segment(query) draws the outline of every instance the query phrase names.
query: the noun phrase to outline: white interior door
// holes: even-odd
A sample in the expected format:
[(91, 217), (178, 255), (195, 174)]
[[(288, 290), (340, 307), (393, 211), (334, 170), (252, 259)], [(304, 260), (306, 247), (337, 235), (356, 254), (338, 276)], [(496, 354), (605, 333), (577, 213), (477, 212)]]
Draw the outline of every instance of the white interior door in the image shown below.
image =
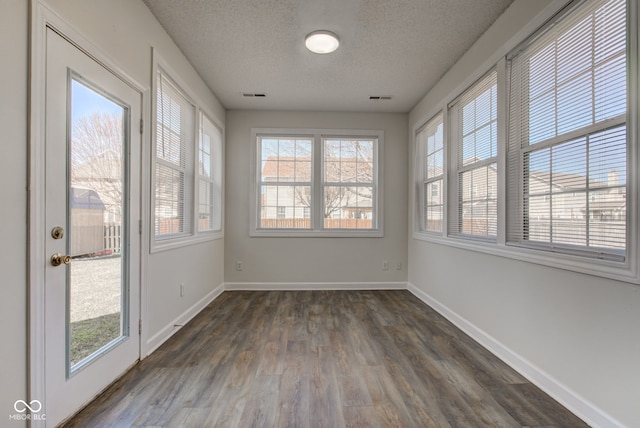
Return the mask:
[(51, 29), (47, 29), (45, 139), (46, 152), (45, 169), (46, 184), (45, 197), (46, 253), (47, 265), (45, 269), (45, 408), (48, 426), (53, 426), (73, 414), (139, 359), (140, 237), (138, 223), (140, 216), (139, 189), (141, 94)]

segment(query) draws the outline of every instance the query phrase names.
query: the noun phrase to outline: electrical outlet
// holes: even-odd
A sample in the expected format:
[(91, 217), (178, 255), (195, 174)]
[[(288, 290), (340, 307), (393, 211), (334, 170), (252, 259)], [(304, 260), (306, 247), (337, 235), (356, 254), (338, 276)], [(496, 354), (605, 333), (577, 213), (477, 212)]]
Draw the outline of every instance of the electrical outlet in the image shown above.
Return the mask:
[(385, 270), (389, 270), (389, 262), (385, 260), (384, 262), (383, 260), (382, 269)]
[(401, 270), (402, 268), (402, 262), (397, 262), (396, 265), (396, 270)]
[(236, 271), (242, 271), (243, 269), (243, 262), (241, 261), (236, 261)]
[(185, 285), (186, 284), (182, 283), (180, 285), (180, 297), (184, 297), (185, 293)]

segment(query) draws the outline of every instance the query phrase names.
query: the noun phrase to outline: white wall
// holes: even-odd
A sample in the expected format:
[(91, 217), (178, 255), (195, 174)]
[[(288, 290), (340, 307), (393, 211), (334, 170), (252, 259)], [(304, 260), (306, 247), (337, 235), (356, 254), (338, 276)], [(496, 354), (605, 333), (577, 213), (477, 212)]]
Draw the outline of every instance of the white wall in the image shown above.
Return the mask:
[[(0, 78), (0, 146), (2, 153), (0, 157), (0, 193), (1, 199), (0, 212), (0, 300), (3, 304), (0, 313), (0, 405), (0, 420), (7, 421), (8, 415), (16, 413), (12, 405), (19, 399), (26, 399), (27, 387), (27, 293), (26, 280), (27, 180), (27, 103), (28, 3), (23, 0), (3, 0), (0, 15), (0, 49), (1, 55)], [(25, 426), (19, 422), (11, 422), (12, 426)]]
[[(409, 282), (466, 321), (521, 358), (531, 372), (550, 381), (551, 389), (567, 404), (576, 406), (595, 422), (605, 424), (616, 420), (627, 426), (640, 426), (640, 412), (637, 407), (640, 393), (640, 286), (628, 284), (413, 239), (409, 234)], [(460, 90), (500, 56), (498, 49), (529, 23), (547, 6), (555, 8), (560, 2), (517, 0), (505, 13), (443, 78), (410, 113), (409, 126), (410, 132), (443, 104), (448, 94)], [(410, 213), (415, 209), (412, 197)]]
[[(227, 116), (226, 192), (225, 269), (225, 283), (254, 283), (277, 282), (291, 283), (312, 282), (334, 283), (357, 282), (406, 282), (407, 188), (407, 114), (374, 114), (315, 112), (228, 111)], [(384, 238), (283, 238), (249, 237), (250, 168), (252, 168), (250, 152), (252, 127), (277, 128), (371, 129), (385, 131), (384, 150)], [(238, 259), (244, 263), (242, 272), (235, 271), (235, 263)], [(391, 266), (388, 271), (382, 271), (382, 260), (388, 260)], [(402, 270), (395, 270), (396, 262), (402, 263)]]

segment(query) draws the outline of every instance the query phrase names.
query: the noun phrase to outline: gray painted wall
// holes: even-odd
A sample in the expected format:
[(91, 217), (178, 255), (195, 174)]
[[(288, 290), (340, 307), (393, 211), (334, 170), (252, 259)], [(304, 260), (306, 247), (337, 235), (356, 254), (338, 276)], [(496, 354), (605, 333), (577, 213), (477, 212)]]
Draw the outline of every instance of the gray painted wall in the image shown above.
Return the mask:
[[(10, 414), (16, 414), (13, 405), (17, 399), (26, 399), (27, 389), (27, 280), (26, 275), (27, 245), (27, 104), (28, 2), (21, 0), (3, 0), (0, 16), (0, 51), (2, 55), (0, 70), (0, 128), (2, 132), (0, 138), (2, 153), (0, 157), (0, 194), (3, 201), (0, 205), (0, 233), (2, 245), (0, 245), (0, 301), (4, 302), (0, 315), (0, 336), (3, 344), (0, 348), (0, 419), (5, 422)], [(12, 422), (12, 426), (25, 426), (22, 422)]]
[[(459, 315), (572, 391), (627, 426), (640, 426), (640, 413), (637, 406), (640, 387), (640, 286), (610, 280), (422, 241), (415, 240), (409, 234), (409, 282)], [(436, 111), (448, 95), (464, 88), (474, 72), (491, 62), (500, 48), (520, 30), (528, 25), (548, 5), (557, 6), (560, 2), (517, 0), (411, 112), (409, 121), (410, 131)], [(415, 209), (412, 198), (410, 213)]]
[[(374, 114), (318, 112), (242, 111), (228, 111), (227, 116), (226, 190), (225, 271), (225, 282), (267, 282), (387, 282), (406, 281), (407, 187), (407, 114)], [(381, 130), (385, 131), (384, 152), (384, 238), (281, 238), (249, 237), (250, 167), (251, 130), (253, 128), (305, 128)], [(235, 263), (238, 259), (244, 263), (242, 272), (235, 271)], [(382, 271), (382, 260), (390, 261), (390, 270)], [(402, 270), (395, 270), (396, 262), (402, 263)]]

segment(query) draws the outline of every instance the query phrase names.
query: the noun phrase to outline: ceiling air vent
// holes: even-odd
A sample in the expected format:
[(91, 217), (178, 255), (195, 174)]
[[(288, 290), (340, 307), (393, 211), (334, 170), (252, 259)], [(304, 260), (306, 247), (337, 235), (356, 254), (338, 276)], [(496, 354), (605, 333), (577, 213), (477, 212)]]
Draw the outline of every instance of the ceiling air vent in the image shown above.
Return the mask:
[(390, 96), (370, 96), (369, 99), (372, 100), (391, 100), (392, 97)]
[(266, 97), (266, 94), (262, 93), (242, 93), (243, 97), (249, 97), (247, 98), (258, 97), (262, 98)]

